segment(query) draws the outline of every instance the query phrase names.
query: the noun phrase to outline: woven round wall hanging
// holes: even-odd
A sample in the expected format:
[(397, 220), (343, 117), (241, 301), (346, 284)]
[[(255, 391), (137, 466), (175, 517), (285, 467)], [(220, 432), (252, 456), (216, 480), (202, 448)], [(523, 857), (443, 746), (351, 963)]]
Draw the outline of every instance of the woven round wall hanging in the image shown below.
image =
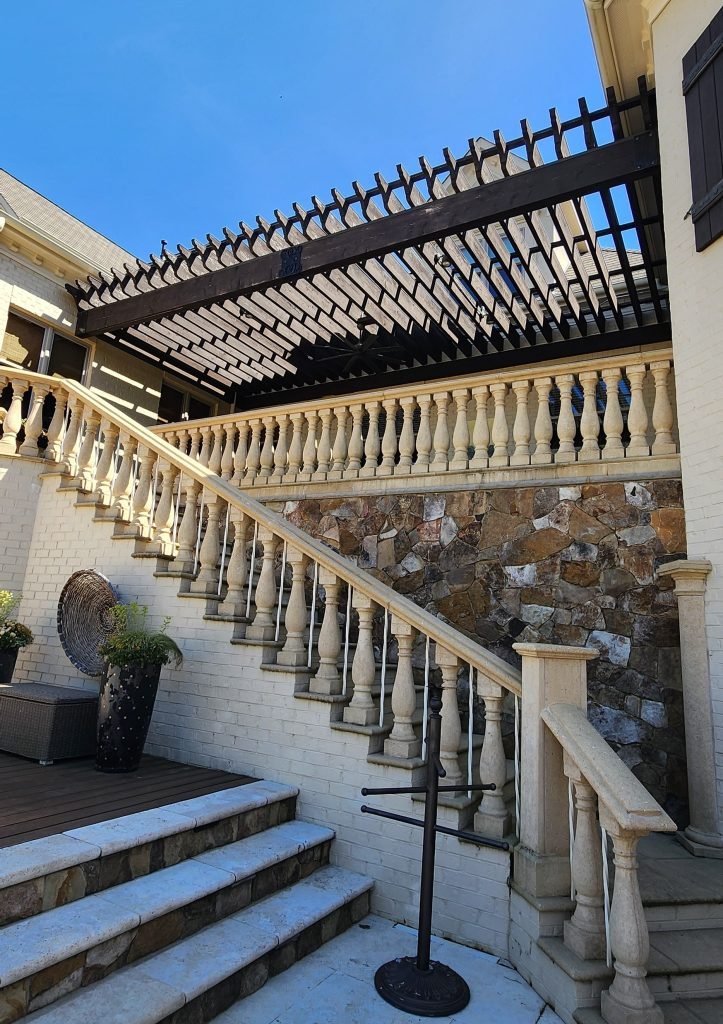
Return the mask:
[(99, 647), (113, 630), (113, 620), (110, 609), (117, 603), (117, 596), (109, 580), (95, 570), (87, 569), (73, 573), (64, 586), (58, 603), (57, 618), (58, 632), (63, 649), (73, 665), (86, 675), (100, 677), (105, 664), (97, 651)]

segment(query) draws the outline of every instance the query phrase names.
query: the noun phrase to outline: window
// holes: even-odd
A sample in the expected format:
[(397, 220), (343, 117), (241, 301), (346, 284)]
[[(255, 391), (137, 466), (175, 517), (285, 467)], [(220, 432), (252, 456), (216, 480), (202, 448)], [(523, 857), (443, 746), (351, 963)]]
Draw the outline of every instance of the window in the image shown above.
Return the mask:
[(189, 392), (171, 384), (164, 380), (162, 384), (159, 402), (158, 419), (159, 423), (171, 423), (186, 420), (202, 419), (212, 416), (214, 412), (212, 405)]
[(88, 363), (89, 347), (78, 341), (57, 333), (50, 329), (11, 312), (8, 316), (7, 325), (0, 349), (0, 356), (5, 359), (28, 370), (66, 377), (79, 382), (83, 381)]
[(683, 92), (685, 96), (693, 204), (690, 212), (694, 226), (697, 251), (701, 251), (723, 234), (723, 10), (722, 8), (683, 59)]

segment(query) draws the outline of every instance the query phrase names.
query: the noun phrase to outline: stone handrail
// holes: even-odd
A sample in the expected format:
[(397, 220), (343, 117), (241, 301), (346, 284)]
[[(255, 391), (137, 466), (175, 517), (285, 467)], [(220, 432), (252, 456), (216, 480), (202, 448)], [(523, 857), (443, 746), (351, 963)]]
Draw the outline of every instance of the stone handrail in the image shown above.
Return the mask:
[[(606, 961), (614, 970), (611, 986), (601, 994), (601, 1014), (607, 1024), (662, 1024), (662, 1015), (646, 982), (649, 936), (639, 888), (636, 853), (639, 840), (652, 832), (676, 832), (676, 825), (587, 719), (587, 661), (598, 655), (589, 649), (520, 643), (514, 646), (521, 656), (524, 697), (522, 704), (522, 798), (520, 844), (516, 851), (515, 878), (531, 899), (571, 896), (575, 911), (563, 926), (563, 941), (568, 950), (584, 961)], [(615, 872), (613, 884), (608, 865), (608, 839), (612, 840)]]
[(188, 447), (195, 442), (203, 448), (207, 438), (216, 432), (233, 451), (234, 479), (247, 485), (285, 484), (473, 472), (482, 473), (525, 467), (563, 466), (676, 455), (675, 416), (670, 394), (672, 355), (669, 345), (651, 349), (639, 348), (596, 357), (581, 357), (424, 383), (222, 415), (213, 418), (153, 427), (151, 431)]

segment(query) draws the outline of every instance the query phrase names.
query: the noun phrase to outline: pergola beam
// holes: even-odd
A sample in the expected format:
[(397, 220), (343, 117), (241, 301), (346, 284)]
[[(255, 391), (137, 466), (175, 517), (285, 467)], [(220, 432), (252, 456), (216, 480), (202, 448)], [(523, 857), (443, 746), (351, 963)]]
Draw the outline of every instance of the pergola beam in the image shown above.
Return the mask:
[(520, 216), (596, 191), (633, 182), (649, 175), (660, 165), (656, 132), (649, 131), (503, 178), (412, 209), (235, 264), (104, 305), (79, 310), (78, 334), (82, 337), (118, 330), (208, 304), (247, 295), (253, 292), (342, 268), (409, 247), (437, 240), (474, 228)]

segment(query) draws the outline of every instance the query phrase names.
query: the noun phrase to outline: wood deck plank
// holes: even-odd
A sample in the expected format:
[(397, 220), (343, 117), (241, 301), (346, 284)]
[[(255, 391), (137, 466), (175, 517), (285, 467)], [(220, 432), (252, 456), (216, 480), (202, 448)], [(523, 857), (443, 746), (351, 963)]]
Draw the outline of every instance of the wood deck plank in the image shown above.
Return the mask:
[(250, 777), (171, 761), (145, 755), (136, 773), (112, 775), (96, 772), (92, 758), (62, 762), (47, 766), (13, 755), (0, 752), (0, 849), (98, 822), (244, 784), (253, 781)]

